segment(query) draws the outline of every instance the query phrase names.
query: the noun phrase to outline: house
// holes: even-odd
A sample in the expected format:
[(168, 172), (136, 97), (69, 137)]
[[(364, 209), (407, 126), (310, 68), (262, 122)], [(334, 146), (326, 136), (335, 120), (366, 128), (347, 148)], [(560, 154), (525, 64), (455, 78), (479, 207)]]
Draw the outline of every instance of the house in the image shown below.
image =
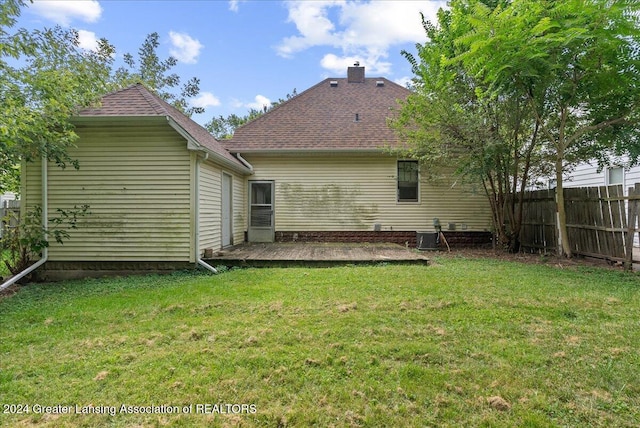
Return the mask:
[(439, 218), (450, 244), (490, 242), (490, 207), (483, 192), (461, 186), (453, 178), (430, 182), (422, 179), (417, 161), (397, 158), (389, 149), (401, 143), (385, 122), (410, 91), (386, 79), (365, 77), (365, 67), (349, 67), (347, 77), (326, 79), (242, 127), (224, 144), (216, 140), (203, 128), (139, 84), (104, 96), (99, 107), (83, 110), (74, 120), (79, 141), (68, 153), (80, 162), (79, 170), (35, 162), (23, 166), (22, 196), (26, 206), (46, 205), (50, 217), (60, 210), (88, 203), (90, 214), (82, 218), (63, 245), (52, 242), (46, 256), (46, 273), (51, 276), (63, 271), (81, 274), (123, 270), (171, 269), (200, 262), (206, 250), (216, 250), (244, 242), (293, 241), (388, 241), (416, 245), (416, 231), (433, 230), (434, 219)]
[[(73, 272), (83, 275), (90, 271), (97, 275), (105, 271), (136, 271), (172, 269), (196, 263), (205, 248), (219, 248), (244, 241), (245, 219), (244, 208), (246, 177), (251, 174), (250, 168), (228, 152), (203, 128), (139, 84), (103, 97), (100, 107), (83, 110), (74, 120), (79, 139), (76, 147), (69, 150), (70, 157), (79, 160), (80, 168), (61, 169), (50, 163), (43, 171), (41, 161), (23, 165), (22, 198), (27, 208), (46, 204), (49, 217), (56, 216), (56, 209), (70, 209), (75, 205), (88, 204), (90, 214), (80, 219), (77, 230), (70, 230), (70, 238), (62, 245), (51, 241), (47, 256), (46, 275), (57, 276), (58, 271)], [(45, 199), (42, 190), (43, 181), (46, 185)]]
[(386, 79), (365, 77), (365, 67), (348, 67), (346, 78), (328, 78), (238, 129), (224, 145), (228, 150), (246, 160), (253, 168), (253, 174), (248, 179), (248, 199), (247, 232), (249, 241), (381, 241), (415, 245), (416, 231), (433, 230), (434, 218), (439, 219), (451, 243), (477, 243), (490, 242), (490, 207), (483, 192), (464, 188), (453, 179), (430, 182), (421, 179), (418, 162), (410, 159), (399, 159), (388, 150), (401, 144), (396, 135), (387, 125), (387, 120), (399, 106), (398, 101), (407, 97), (410, 91)]
[(0, 194), (0, 206), (4, 206), (6, 202), (18, 200), (17, 199), (16, 194), (12, 192), (6, 192), (2, 194)]
[(579, 164), (571, 171), (567, 180), (563, 183), (564, 187), (588, 187), (599, 186), (622, 185), (625, 195), (628, 195), (628, 187), (633, 187), (636, 183), (640, 183), (640, 166), (635, 166), (627, 168), (623, 166), (626, 162), (614, 163), (610, 166), (602, 168), (598, 167), (597, 162), (593, 161)]
[[(576, 165), (571, 171), (563, 183), (563, 188), (581, 187), (622, 186), (622, 192), (624, 196), (629, 196), (629, 188), (633, 187), (640, 182), (640, 165), (635, 165), (628, 168), (629, 159), (625, 157), (610, 156), (610, 165), (605, 167), (599, 167), (597, 161), (585, 162)], [(640, 238), (638, 234), (634, 234), (633, 244), (636, 249), (640, 247)], [(554, 180), (549, 180), (549, 188), (554, 188), (556, 185)], [(628, 202), (625, 202), (625, 218), (628, 218)]]
[[(582, 187), (591, 187), (621, 185), (624, 190), (624, 194), (627, 195), (629, 187), (633, 187), (636, 183), (640, 183), (640, 165), (629, 166), (629, 158), (626, 156), (609, 155), (608, 159), (609, 165), (605, 166), (599, 166), (597, 160), (578, 163), (564, 174), (563, 188)], [(537, 177), (530, 187), (531, 190), (546, 189), (552, 189), (556, 187), (556, 180), (552, 177)]]

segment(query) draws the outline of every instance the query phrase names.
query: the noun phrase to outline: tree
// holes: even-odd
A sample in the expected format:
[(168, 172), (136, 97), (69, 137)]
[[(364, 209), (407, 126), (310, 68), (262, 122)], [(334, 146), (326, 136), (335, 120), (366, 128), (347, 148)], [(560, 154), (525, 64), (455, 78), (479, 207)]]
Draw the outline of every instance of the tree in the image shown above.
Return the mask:
[(555, 168), (560, 253), (570, 257), (572, 253), (567, 231), (563, 185), (563, 175), (574, 163), (595, 159), (605, 163), (610, 152), (629, 155), (633, 163), (639, 161), (638, 131), (640, 99), (640, 53), (639, 18), (636, 0), (567, 0), (560, 2), (545, 0), (513, 0), (494, 9), (477, 2), (471, 11), (469, 32), (456, 41), (463, 51), (458, 57), (474, 77), (482, 81), (487, 88), (485, 93), (494, 97), (515, 92), (524, 98), (535, 116), (544, 148)]
[[(148, 35), (138, 51), (138, 61), (129, 53), (124, 54), (123, 59), (125, 65), (117, 69), (113, 75), (113, 89), (120, 89), (135, 83), (142, 83), (163, 99), (187, 115), (203, 113), (205, 108), (189, 106), (189, 99), (198, 95), (200, 91), (198, 78), (193, 77), (181, 86), (181, 80), (177, 73), (171, 72), (171, 69), (177, 65), (177, 59), (171, 56), (163, 60), (160, 59), (156, 51), (159, 46), (159, 34), (155, 32)], [(175, 93), (174, 88), (180, 88), (179, 94)]]
[[(158, 47), (157, 34), (150, 35), (140, 50), (140, 67), (135, 73), (123, 68), (112, 72), (115, 50), (105, 39), (100, 40), (96, 50), (89, 51), (79, 48), (78, 32), (59, 27), (32, 31), (13, 29), (25, 3), (21, 0), (6, 0), (0, 3), (0, 191), (17, 189), (20, 163), (46, 159), (63, 168), (69, 165), (79, 169), (79, 162), (69, 156), (67, 149), (73, 146), (77, 138), (71, 119), (82, 109), (96, 103), (101, 96), (128, 83), (142, 81), (180, 109), (188, 113), (202, 111), (195, 108), (187, 109), (187, 98), (196, 95), (199, 91), (197, 79), (192, 79), (184, 85), (178, 97), (165, 90), (178, 85), (181, 79), (175, 74), (166, 74), (176, 63), (175, 59), (160, 61), (154, 51)], [(48, 227), (39, 223), (40, 207), (34, 206), (25, 212), (20, 224), (2, 243), (2, 249), (10, 252), (8, 267), (15, 274), (28, 265), (38, 252), (47, 246), (50, 235), (61, 243), (69, 236), (65, 228), (75, 228), (77, 217), (87, 214), (88, 206), (58, 209), (58, 216), (49, 217)], [(131, 68), (135, 66), (134, 57), (127, 55), (124, 62)]]
[(19, 162), (39, 159), (43, 156), (63, 168), (70, 164), (77, 167), (77, 162), (68, 156), (66, 149), (73, 144), (77, 137), (69, 120), (78, 110), (95, 102), (106, 89), (114, 48), (105, 40), (101, 40), (96, 51), (88, 52), (79, 48), (77, 32), (58, 27), (30, 32), (20, 29), (11, 32), (24, 4), (22, 0), (6, 0), (0, 4), (0, 192), (7, 189), (6, 183), (18, 183)]
[(239, 116), (235, 114), (231, 114), (225, 118), (221, 115), (213, 118), (205, 124), (205, 128), (218, 140), (231, 138), (237, 128), (254, 119), (262, 115), (262, 111), (254, 109), (250, 109), (248, 113), (244, 116)]
[(222, 116), (215, 117), (205, 124), (205, 128), (217, 139), (230, 139), (237, 128), (257, 118), (281, 104), (297, 96), (297, 92), (295, 87), (291, 93), (286, 94), (285, 98), (280, 98), (269, 106), (264, 106), (262, 110), (251, 108), (247, 114), (243, 116), (239, 116), (235, 114), (231, 114), (225, 118)]
[[(70, 157), (67, 150), (78, 139), (70, 120), (79, 110), (94, 103), (108, 86), (114, 49), (105, 39), (99, 41), (97, 50), (89, 52), (79, 48), (77, 32), (59, 27), (29, 32), (23, 29), (13, 30), (24, 3), (20, 0), (6, 0), (0, 4), (0, 190), (17, 190), (20, 163), (44, 159), (53, 162), (64, 169), (69, 164), (79, 168), (78, 162)], [(48, 246), (48, 239), (51, 235), (60, 243), (68, 238), (67, 227), (74, 228), (78, 217), (87, 213), (88, 206), (70, 209), (58, 209), (58, 216), (52, 216), (46, 227), (40, 222), (42, 208), (35, 206), (25, 211), (18, 227), (9, 231), (1, 243), (0, 250), (9, 252), (5, 265), (15, 274), (27, 267), (40, 250)]]
[(134, 83), (142, 82), (171, 104), (187, 114), (204, 112), (200, 107), (188, 107), (188, 99), (199, 93), (199, 80), (193, 77), (182, 86), (178, 95), (169, 91), (180, 85), (179, 75), (169, 72), (178, 62), (172, 57), (162, 61), (155, 52), (159, 44), (157, 32), (150, 34), (140, 48), (138, 62), (129, 54), (124, 55), (125, 65), (113, 71), (115, 50), (106, 39), (100, 39), (96, 51), (87, 51), (79, 47), (77, 31), (56, 28), (31, 31), (13, 28), (25, 4), (24, 0), (7, 0), (0, 3), (0, 193), (7, 190), (18, 191), (19, 185), (20, 162), (40, 159), (43, 155), (63, 168), (69, 165), (78, 168), (78, 162), (67, 155), (67, 148), (73, 145), (77, 137), (70, 119), (81, 109), (95, 103), (105, 93), (122, 88)]
[(532, 168), (540, 163), (537, 158), (539, 143), (535, 120), (524, 97), (516, 93), (487, 94), (487, 89), (482, 80), (471, 74), (458, 57), (463, 52), (456, 40), (470, 30), (468, 19), (476, 2), (452, 1), (449, 10), (439, 10), (437, 25), (422, 19), (428, 42), (417, 45), (418, 58), (406, 52), (402, 52), (412, 65), (414, 75), (413, 92), (403, 105), (397, 118), (389, 123), (409, 145), (409, 150), (402, 150), (403, 155), (419, 159), (426, 177), (442, 171), (451, 172), (451, 165), (456, 165), (455, 173), (472, 183), (481, 183), (491, 205), (493, 225), (498, 243), (511, 251), (519, 251), (519, 236), (522, 223), (522, 199)]

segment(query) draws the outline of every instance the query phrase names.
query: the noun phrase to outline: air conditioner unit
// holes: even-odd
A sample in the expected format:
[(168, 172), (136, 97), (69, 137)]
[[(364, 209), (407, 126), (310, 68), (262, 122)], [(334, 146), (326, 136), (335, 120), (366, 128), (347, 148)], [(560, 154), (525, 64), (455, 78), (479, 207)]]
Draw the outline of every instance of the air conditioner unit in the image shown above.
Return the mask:
[(416, 235), (417, 249), (420, 250), (437, 250), (440, 242), (439, 233), (437, 232), (416, 232), (417, 236)]

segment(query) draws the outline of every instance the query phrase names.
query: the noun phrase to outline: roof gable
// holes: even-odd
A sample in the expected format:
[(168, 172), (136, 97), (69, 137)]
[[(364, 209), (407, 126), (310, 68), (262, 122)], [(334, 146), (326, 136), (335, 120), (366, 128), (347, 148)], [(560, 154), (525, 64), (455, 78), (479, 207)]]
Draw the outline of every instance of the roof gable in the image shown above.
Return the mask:
[(225, 147), (233, 152), (304, 150), (368, 150), (379, 149), (386, 146), (395, 146), (400, 143), (394, 131), (387, 126), (387, 120), (399, 106), (398, 100), (405, 99), (410, 94), (409, 90), (384, 78), (366, 78), (363, 74), (361, 81), (353, 81), (349, 78), (328, 78), (256, 119), (237, 129), (231, 139), (224, 142)]
[(77, 115), (84, 118), (91, 117), (166, 117), (169, 121), (173, 121), (184, 133), (196, 143), (216, 155), (221, 159), (234, 166), (248, 171), (245, 165), (227, 151), (207, 130), (162, 99), (144, 86), (138, 83), (118, 91), (113, 92), (104, 96), (99, 107), (83, 109)]
[(148, 89), (141, 84), (135, 84), (128, 87), (108, 94), (102, 97), (98, 107), (82, 109), (78, 115), (83, 117), (92, 116), (112, 116), (116, 117), (129, 116), (165, 116), (170, 115), (165, 105), (169, 105), (168, 104), (152, 94)]

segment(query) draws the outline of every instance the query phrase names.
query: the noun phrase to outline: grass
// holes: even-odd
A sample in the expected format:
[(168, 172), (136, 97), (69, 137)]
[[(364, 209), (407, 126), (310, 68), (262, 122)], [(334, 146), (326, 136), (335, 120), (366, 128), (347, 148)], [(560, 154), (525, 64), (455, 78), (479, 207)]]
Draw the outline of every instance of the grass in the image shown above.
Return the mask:
[(7, 250), (0, 250), (0, 278), (6, 278), (10, 276), (10, 272), (5, 263), (6, 262), (4, 261), (9, 259), (9, 251)]
[[(451, 257), (428, 267), (388, 266), (233, 270), (217, 276), (186, 274), (31, 285), (0, 301), (0, 426), (124, 427), (139, 426), (482, 426), (486, 427), (635, 426), (640, 418), (640, 316), (640, 278), (634, 274), (594, 268), (559, 269), (549, 266)], [(107, 414), (54, 414), (36, 406), (97, 407)], [(159, 408), (155, 414), (121, 412), (122, 406), (179, 406), (176, 415)], [(108, 415), (109, 406), (115, 406), (114, 416)], [(181, 407), (192, 406), (188, 415)]]

